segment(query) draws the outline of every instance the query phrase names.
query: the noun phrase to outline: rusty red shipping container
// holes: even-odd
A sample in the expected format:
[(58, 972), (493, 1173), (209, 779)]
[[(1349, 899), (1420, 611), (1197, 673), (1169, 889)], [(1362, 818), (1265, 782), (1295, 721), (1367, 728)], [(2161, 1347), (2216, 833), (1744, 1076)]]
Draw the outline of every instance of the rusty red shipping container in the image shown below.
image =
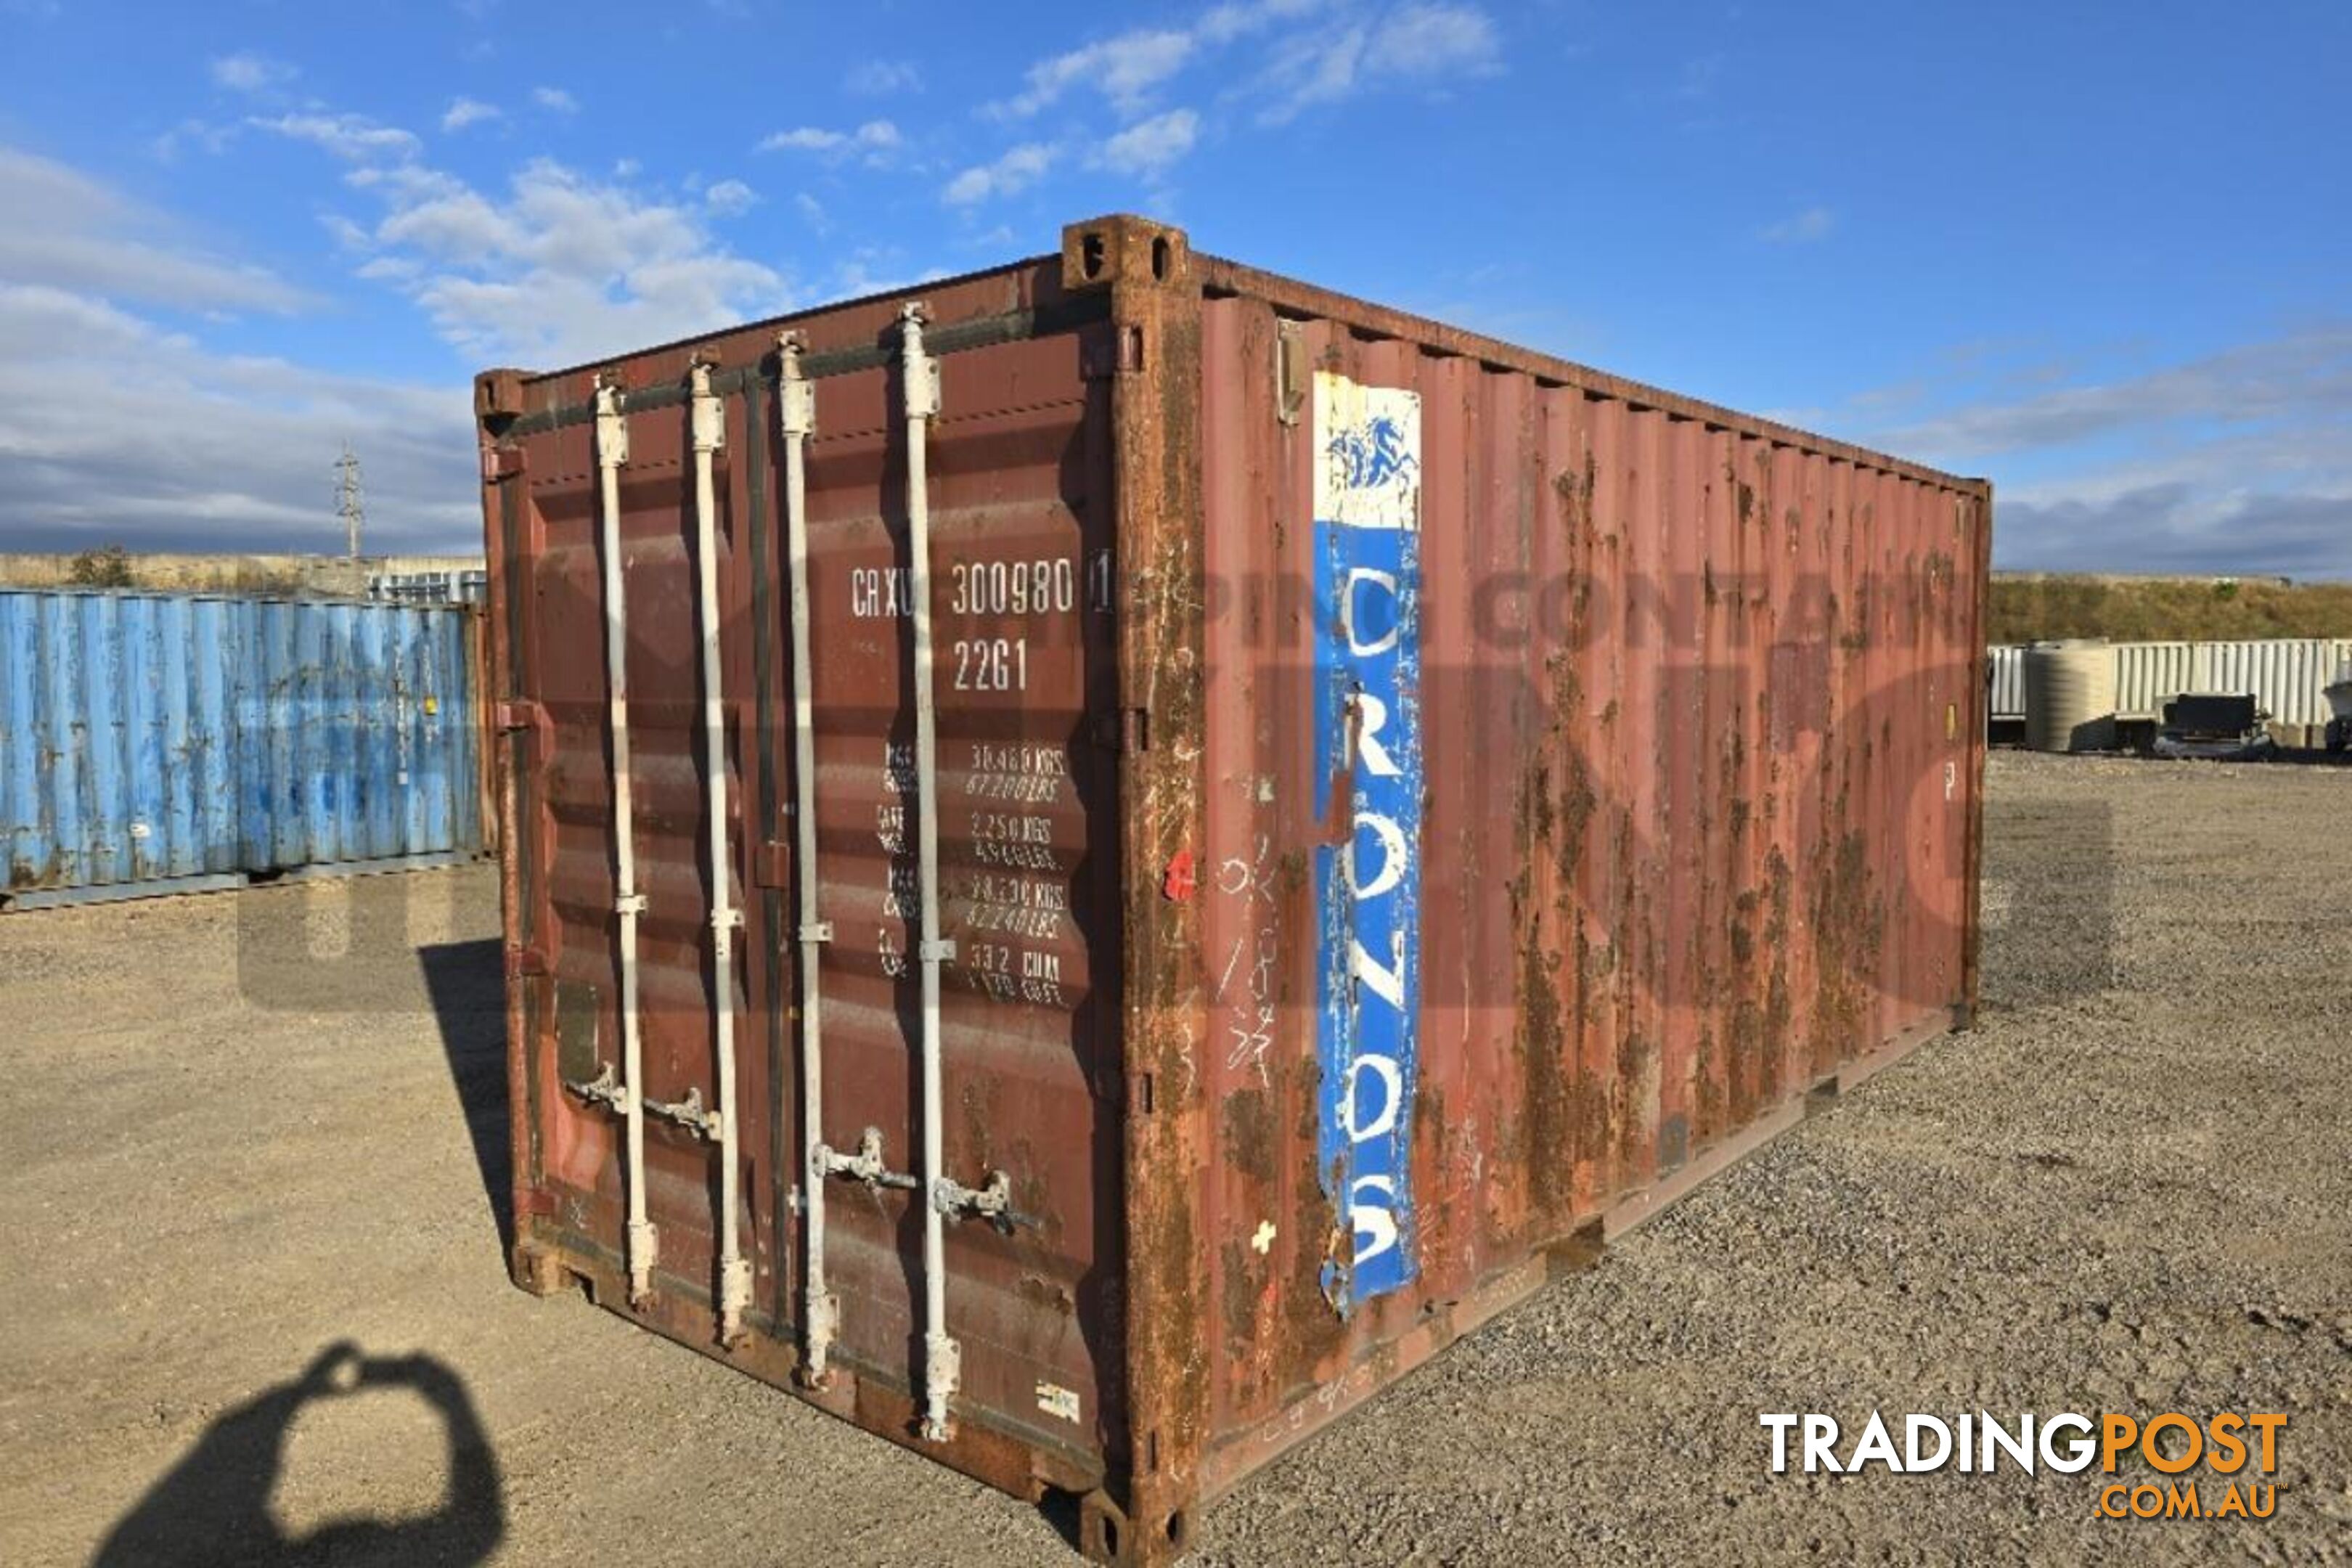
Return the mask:
[(1181, 230), (1119, 216), (1067, 228), (1060, 254), (548, 375), (496, 370), (478, 379), (504, 854), (518, 1281), (542, 1293), (576, 1279), (610, 1309), (1011, 1492), (1075, 1494), (1089, 1554), (1143, 1563), (1174, 1554), (1198, 1506), (1912, 1044), (1969, 1022), (1975, 992), (1989, 488), (1192, 252)]

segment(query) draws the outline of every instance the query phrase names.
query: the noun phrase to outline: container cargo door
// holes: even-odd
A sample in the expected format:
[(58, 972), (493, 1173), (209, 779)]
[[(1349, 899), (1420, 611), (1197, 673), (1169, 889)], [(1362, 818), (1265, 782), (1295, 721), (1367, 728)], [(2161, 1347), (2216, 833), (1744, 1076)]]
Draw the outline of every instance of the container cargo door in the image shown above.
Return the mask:
[[(1104, 723), (1117, 691), (1109, 624), (1105, 384), (1084, 379), (1081, 334), (938, 354), (936, 414), (909, 422), (904, 357), (880, 371), (815, 379), (806, 488), (817, 894), (829, 938), (821, 946), (822, 1142), (836, 1156), (825, 1190), (824, 1270), (838, 1308), (838, 1361), (923, 1402), (926, 1279), (922, 1154), (922, 760), (918, 744), (910, 447), (920, 440), (928, 530), (937, 858), (941, 1168), (952, 1212), (943, 1215), (945, 1331), (959, 1349), (954, 1406), (1042, 1444), (1098, 1455), (1114, 1430), (1102, 1404), (1116, 1389), (1119, 1070), (1117, 1046), (1116, 753)], [(879, 1155), (880, 1173), (853, 1163), (862, 1144)]]
[[(518, 412), (485, 425), (509, 835), (510, 1029), (517, 1043), (519, 1273), (590, 1277), (606, 1306), (782, 1384), (821, 1339), (828, 1374), (809, 1396), (861, 1423), (913, 1441), (948, 1339), (951, 1432), (925, 1445), (1003, 1485), (1090, 1486), (1119, 1458), (1120, 1125), (1116, 673), (1111, 631), (1108, 391), (1099, 305), (1045, 299), (1006, 310), (1007, 276), (941, 285), (929, 295), (928, 384), (911, 382), (897, 306), (877, 301), (800, 321), (789, 357), (770, 327), (484, 393)], [(927, 523), (934, 746), (928, 777), (918, 754), (914, 511)], [(698, 657), (705, 554), (715, 580), (719, 746), (706, 730), (712, 674)], [(734, 1009), (732, 1152), (717, 1150), (721, 1005)], [(925, 1028), (925, 895), (935, 902), (936, 1029)], [(729, 1343), (728, 1223), (740, 1236), (743, 1300)], [(630, 1093), (640, 1097), (643, 1215), (631, 1206)], [(936, 873), (927, 888), (919, 848), (925, 796), (936, 828)], [(939, 1116), (924, 1116), (926, 1034), (937, 1043)], [(708, 548), (696, 487), (705, 456), (711, 472)], [(742, 921), (725, 952), (713, 931), (731, 909)], [(638, 1076), (624, 1068), (634, 1014)]]

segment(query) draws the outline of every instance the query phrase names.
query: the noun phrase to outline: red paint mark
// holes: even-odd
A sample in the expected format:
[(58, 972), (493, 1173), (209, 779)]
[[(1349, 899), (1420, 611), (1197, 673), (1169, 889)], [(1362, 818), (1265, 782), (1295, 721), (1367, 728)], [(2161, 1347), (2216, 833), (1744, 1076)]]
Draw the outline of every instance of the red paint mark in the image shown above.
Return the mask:
[(1195, 866), (1193, 853), (1188, 848), (1178, 851), (1169, 863), (1163, 875), (1162, 889), (1163, 896), (1173, 901), (1186, 901), (1192, 897), (1196, 886)]

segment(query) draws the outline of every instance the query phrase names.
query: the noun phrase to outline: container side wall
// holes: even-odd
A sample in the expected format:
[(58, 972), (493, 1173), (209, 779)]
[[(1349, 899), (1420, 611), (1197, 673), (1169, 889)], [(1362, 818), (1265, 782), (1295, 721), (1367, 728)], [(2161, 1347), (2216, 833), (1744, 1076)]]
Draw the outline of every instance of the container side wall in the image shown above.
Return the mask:
[[(1317, 316), (1311, 294), (1267, 300), (1243, 287), (1205, 305), (1202, 481), (1207, 617), (1203, 984), (1211, 1011), (1202, 1262), (1210, 1282), (1204, 1350), (1216, 1438), (1202, 1476), (1213, 1492), (1797, 1113), (1808, 1091), (1967, 1014), (1969, 895), (1985, 703), (1980, 623), (1982, 488), (1741, 425), (1417, 341), (1400, 318)], [(1358, 479), (1411, 470), (1419, 517), (1393, 572), (1323, 512), (1332, 464)], [(1412, 1023), (1402, 1047), (1355, 1021), (1398, 981), (1382, 953), (1340, 952), (1409, 872), (1420, 895), (1396, 948)], [(1378, 777), (1406, 749), (1423, 768), (1417, 837), (1384, 826)], [(1402, 1140), (1408, 1163), (1367, 1189), (1372, 1134)], [(1318, 418), (1319, 398), (1374, 410), (1368, 424)], [(1366, 651), (1401, 650), (1403, 672), (1383, 671)]]
[(2023, 649), (2022, 645), (2002, 645), (1989, 648), (1990, 717), (1997, 721), (2021, 721), (2024, 718)]
[(2116, 648), (2117, 670), (2116, 709), (2118, 716), (2139, 719), (2159, 719), (2165, 704), (2183, 692), (2205, 689), (2198, 666), (2199, 645), (2185, 641), (2120, 643)]
[(2179, 689), (2227, 693), (2252, 693), (2275, 721), (2296, 725), (2325, 725), (2332, 712), (2324, 693), (2342, 662), (2340, 643), (2323, 638), (2282, 638), (2199, 644), (2195, 684)]
[(192, 806), (190, 826), (193, 838), (187, 858), (197, 873), (226, 873), (236, 863), (236, 729), (226, 657), (206, 657), (201, 649), (229, 647), (231, 605), (218, 600), (197, 600), (190, 603), (188, 669), (191, 715), (190, 746), (197, 755), (192, 773), (200, 788)]
[[(464, 647), (463, 612), (320, 602), (264, 602), (208, 596), (0, 589), (0, 827), (8, 847), (5, 895), (53, 903), (60, 894), (171, 892), (195, 879), (481, 848), (473, 729), (479, 720), (468, 666), (446, 651)], [(436, 647), (435, 712), (402, 749), (370, 750), (360, 737), (397, 728), (412, 707), (400, 660)], [(375, 803), (424, 816), (435, 830), (411, 836), (361, 831)]]
[(189, 670), (190, 603), (183, 598), (157, 602), (147, 658), (157, 676), (156, 722), (152, 754), (143, 761), (163, 799), (163, 811), (157, 827), (159, 874), (169, 877), (192, 876), (199, 868), (193, 828), (201, 759), (191, 726), (194, 690)]
[(53, 862), (49, 816), (40, 785), (48, 771), (42, 760), (51, 748), (41, 675), (40, 601), (29, 595), (0, 595), (0, 816), (6, 824), (5, 886), (11, 889), (31, 887), (50, 871)]
[(87, 613), (81, 601), (52, 601), (45, 632), (50, 642), (48, 698), (51, 741), (47, 794), (61, 886), (101, 882), (105, 876), (86, 836), (92, 817), (89, 802), (89, 717), (86, 673)]
[(2141, 721), (2160, 720), (2166, 703), (2189, 693), (2251, 694), (2275, 721), (2296, 725), (2323, 724), (2330, 715), (2323, 692), (2342, 661), (2343, 642), (2321, 638), (2273, 638), (2225, 641), (2127, 642), (2116, 644), (2118, 716)]

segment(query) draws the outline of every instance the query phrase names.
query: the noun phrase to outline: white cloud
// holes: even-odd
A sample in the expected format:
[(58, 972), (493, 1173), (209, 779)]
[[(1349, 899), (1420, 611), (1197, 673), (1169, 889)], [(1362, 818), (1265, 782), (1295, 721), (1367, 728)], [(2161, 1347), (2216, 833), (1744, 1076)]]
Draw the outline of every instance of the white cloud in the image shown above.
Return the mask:
[(866, 121), (851, 132), (808, 126), (772, 133), (757, 143), (756, 152), (806, 152), (839, 155), (860, 152), (871, 163), (879, 162), (902, 146), (903, 139), (898, 128), (887, 119)]
[[(1501, 68), (1501, 40), (1493, 19), (1476, 5), (1449, 0), (1415, 0), (1378, 8), (1344, 0), (1226, 0), (1202, 12), (1189, 26), (1136, 28), (1039, 61), (1027, 68), (1021, 91), (985, 109), (1001, 121), (1031, 119), (1075, 92), (1092, 91), (1107, 102), (1122, 124), (1087, 160), (1092, 165), (1134, 174), (1156, 174), (1187, 154), (1199, 138), (1202, 119), (1194, 109), (1159, 110), (1162, 90), (1213, 52), (1255, 38), (1237, 57), (1247, 76), (1220, 101), (1255, 101), (1260, 124), (1282, 124), (1310, 106), (1337, 102), (1377, 82), (1433, 88), (1456, 78), (1490, 74)], [(1023, 187), (1043, 171), (1017, 163), (971, 166), (950, 182), (944, 195), (951, 204), (969, 205)], [(1006, 154), (1034, 163), (1037, 142)]]
[(767, 265), (734, 255), (712, 237), (706, 221), (752, 196), (740, 182), (724, 182), (707, 190), (698, 205), (682, 205), (582, 174), (551, 160), (537, 160), (514, 174), (504, 194), (484, 192), (446, 173), (413, 164), (371, 172), (363, 185), (387, 210), (370, 233), (374, 259), (402, 264), (396, 271), (377, 271), (425, 310), (443, 337), (471, 361), (553, 368), (784, 310), (794, 298), (783, 277)]
[(333, 460), (347, 438), (362, 458), (369, 486), (370, 548), (401, 552), (478, 549), (479, 525), (467, 388), (455, 378), (440, 387), (354, 377), (280, 360), (217, 354), (145, 319), (68, 288), (0, 283), (0, 510), (18, 548), (69, 550), (113, 541), (135, 549), (339, 550), (341, 536), (330, 497)]
[(190, 117), (157, 137), (150, 145), (154, 156), (164, 163), (175, 163), (183, 151), (192, 148), (211, 155), (222, 154), (234, 142), (240, 129), (239, 125), (211, 122)]
[(1020, 118), (1032, 115), (1055, 102), (1072, 87), (1086, 86), (1097, 90), (1123, 114), (1134, 114), (1147, 100), (1151, 90), (1181, 69), (1192, 56), (1197, 42), (1191, 33), (1168, 29), (1138, 29), (1043, 61), (1028, 69), (1024, 91), (993, 109), (1003, 117)]
[(1268, 101), (1257, 118), (1264, 124), (1284, 124), (1308, 107), (1336, 101), (1354, 91), (1368, 37), (1366, 28), (1358, 25), (1323, 35), (1297, 37), (1276, 47), (1261, 78), (1261, 96)]
[[(2004, 566), (2057, 569), (2158, 570), (2352, 577), (2352, 321), (2332, 321), (2189, 361), (2096, 381), (2051, 386), (2039, 372), (2001, 375), (1992, 391), (1908, 422), (1857, 420), (1869, 444), (1970, 472), (1989, 472), (1996, 482), (1995, 557)], [(1938, 395), (1933, 380), (1915, 386), (1913, 400)], [(1873, 406), (1868, 394), (1847, 404), (1849, 416)]]
[[(137, 548), (333, 549), (341, 539), (329, 497), (333, 458), (348, 438), (367, 466), (372, 546), (395, 550), (468, 549), (479, 536), (468, 388), (458, 366), (437, 386), (344, 374), (330, 367), (214, 352), (199, 337), (207, 310), (299, 308), (304, 297), (265, 269), (205, 255), (169, 221), (70, 167), (0, 147), (0, 210), (40, 212), (43, 223), (0, 227), (0, 514), (21, 547), (79, 548), (110, 539)], [(793, 302), (785, 280), (769, 266), (731, 254), (710, 235), (711, 208), (740, 203), (749, 191), (722, 182), (695, 200), (649, 194), (540, 161), (489, 192), (419, 161), (415, 137), (323, 110), (269, 125), (345, 161), (344, 184), (378, 208), (367, 224), (331, 216), (327, 224), (362, 278), (415, 301), (467, 363), (558, 366), (778, 311)], [(188, 313), (196, 325), (183, 331), (149, 306)]]
[(344, 182), (354, 189), (383, 192), (388, 201), (395, 195), (413, 202), (464, 189), (463, 183), (442, 172), (413, 161), (383, 165), (366, 166), (352, 170), (344, 175)]
[[(2338, 427), (2352, 423), (2352, 322), (2333, 322), (2269, 341), (2242, 345), (2201, 359), (2097, 384), (2058, 387), (2021, 399), (1983, 401), (1882, 432), (1874, 437), (1947, 460), (1977, 459), (1999, 454), (2060, 447), (2188, 420), (2233, 425), (2296, 419), (2323, 420)], [(2352, 444), (2346, 445), (2347, 473), (2352, 473)]]
[(250, 51), (241, 51), (225, 57), (215, 58), (209, 62), (209, 73), (215, 85), (230, 90), (249, 93), (259, 92), (292, 79), (299, 73), (293, 66), (264, 57)]
[(1263, 104), (1255, 118), (1261, 125), (1282, 125), (1310, 108), (1336, 103), (1381, 86), (1416, 86), (1428, 90), (1454, 79), (1491, 75), (1502, 69), (1501, 39), (1493, 20), (1480, 8), (1467, 4), (1408, 4), (1371, 15), (1350, 11), (1321, 24), (1311, 22), (1272, 40), (1259, 53), (1265, 63), (1250, 81), (1246, 96)]
[(1759, 237), (1767, 243), (1781, 245), (1813, 243), (1825, 238), (1835, 229), (1835, 214), (1828, 206), (1811, 205), (1759, 230)]
[(804, 192), (794, 195), (794, 206), (803, 219), (821, 237), (832, 233), (833, 224), (829, 214), (821, 202), (812, 195)]
[(2003, 569), (2072, 571), (2169, 571), (2231, 575), (2278, 574), (2303, 579), (2352, 579), (2352, 485), (2315, 491), (2249, 490), (2216, 493), (2177, 482), (2162, 482), (2105, 496), (2043, 500), (1996, 492), (1995, 561)]
[[(1378, 9), (1343, 0), (1226, 0), (1202, 12), (1189, 26), (1136, 28), (1039, 61), (1025, 71), (1022, 91), (985, 109), (1001, 121), (1031, 119), (1076, 91), (1092, 91), (1107, 102), (1122, 124), (1086, 160), (1092, 166), (1150, 178), (1160, 174), (1190, 153), (1202, 132), (1202, 116), (1192, 108), (1160, 110), (1156, 103), (1169, 85), (1215, 51), (1265, 33), (1239, 56), (1247, 76), (1219, 101), (1257, 103), (1260, 124), (1284, 124), (1311, 106), (1338, 102), (1376, 82), (1433, 88), (1461, 77), (1490, 74), (1501, 68), (1501, 39), (1491, 17), (1475, 5), (1447, 0), (1412, 0)], [(949, 183), (942, 195), (950, 205), (970, 205), (1024, 188), (1041, 174), (1052, 158), (1034, 141), (994, 162), (968, 167)]]
[(714, 216), (740, 216), (757, 204), (760, 198), (755, 191), (746, 184), (739, 180), (728, 179), (712, 184), (703, 191), (704, 205)]
[(1157, 175), (1185, 156), (1195, 143), (1200, 116), (1191, 109), (1179, 109), (1137, 123), (1107, 140), (1096, 161), (1115, 172), (1137, 175)]
[(458, 266), (478, 266), (521, 249), (527, 241), (514, 219), (472, 189), (453, 184), (453, 188), (426, 196), (394, 197), (398, 208), (366, 237), (373, 245), (412, 247), (437, 259)]
[(349, 115), (320, 113), (268, 122), (272, 130), (310, 141), (354, 163), (343, 182), (380, 204), (383, 214), (372, 226), (332, 214), (327, 225), (363, 261), (357, 269), (368, 279), (398, 289), (425, 310), (445, 340), (473, 362), (558, 366), (782, 310), (793, 298), (782, 276), (767, 265), (735, 256), (710, 236), (709, 218), (743, 210), (756, 196), (741, 181), (723, 182), (686, 204), (638, 192), (622, 173), (604, 182), (542, 158), (513, 174), (504, 193), (487, 193), (420, 160), (416, 138)]
[(877, 96), (920, 92), (924, 87), (919, 68), (912, 61), (876, 59), (862, 63), (848, 73), (844, 82), (845, 89), (853, 95)]
[(1432, 84), (1447, 78), (1492, 73), (1501, 68), (1501, 39), (1493, 19), (1479, 5), (1450, 0), (1421, 0), (1379, 8), (1337, 0), (1230, 0), (1203, 11), (1190, 27), (1139, 27), (1040, 61), (1027, 69), (1021, 92), (987, 107), (995, 119), (1016, 120), (1034, 116), (1075, 90), (1090, 89), (1105, 99), (1123, 121), (1153, 116), (1158, 92), (1211, 52), (1261, 33), (1272, 35), (1250, 51), (1249, 86), (1237, 95), (1264, 103), (1257, 117), (1264, 123), (1282, 123), (1312, 104), (1337, 101), (1373, 80)]
[(462, 96), (454, 100), (441, 119), (441, 127), (445, 132), (456, 132), (469, 125), (500, 116), (501, 110), (490, 104)]
[(787, 151), (830, 151), (846, 145), (849, 140), (847, 133), (814, 127), (803, 127), (789, 131), (772, 133), (757, 144), (757, 152)]
[(1274, 23), (1303, 18), (1327, 7), (1329, 0), (1255, 0), (1255, 4), (1237, 0), (1213, 6), (1202, 16), (1194, 32), (1203, 43), (1222, 45), (1255, 32)]
[(1369, 39), (1364, 65), (1370, 72), (1423, 77), (1453, 73), (1481, 73), (1495, 68), (1499, 60), (1499, 38), (1492, 20), (1478, 9), (1465, 5), (1420, 4), (1402, 6), (1381, 20)]
[(196, 313), (220, 310), (295, 310), (306, 300), (266, 269), (207, 256), (185, 241), (170, 216), (138, 205), (71, 166), (0, 148), (0, 210), (42, 212), (44, 223), (0, 229), (0, 513), (19, 547), (76, 549), (110, 540), (138, 548), (330, 549), (337, 539), (326, 484), (339, 444), (348, 436), (364, 455), (382, 526), (375, 541), (394, 550), (464, 547), (474, 530), (466, 388), (378, 382), (275, 360), (211, 353), (188, 332), (165, 326), (133, 306)]
[(137, 301), (174, 310), (257, 310), (280, 313), (294, 311), (309, 302), (302, 291), (264, 268), (207, 255), (163, 216), (138, 205), (66, 164), (0, 146), (0, 211), (41, 214), (39, 223), (0, 224), (0, 278), (19, 285), (51, 285), (100, 299)]
[(567, 114), (576, 112), (579, 108), (576, 99), (567, 90), (559, 88), (542, 86), (532, 89), (531, 100), (540, 108), (554, 112)]
[(354, 163), (381, 158), (408, 158), (422, 150), (418, 138), (405, 130), (380, 124), (360, 115), (312, 112), (249, 119), (247, 124), (293, 139), (310, 142), (339, 157)]
[(321, 221), (342, 249), (349, 251), (365, 251), (373, 246), (373, 235), (366, 229), (342, 214), (330, 213), (322, 216)]
[(966, 169), (953, 178), (942, 191), (943, 200), (952, 205), (971, 205), (992, 198), (1009, 196), (1029, 186), (1049, 170), (1058, 154), (1056, 149), (1042, 143), (1024, 143), (1010, 150), (992, 163)]

